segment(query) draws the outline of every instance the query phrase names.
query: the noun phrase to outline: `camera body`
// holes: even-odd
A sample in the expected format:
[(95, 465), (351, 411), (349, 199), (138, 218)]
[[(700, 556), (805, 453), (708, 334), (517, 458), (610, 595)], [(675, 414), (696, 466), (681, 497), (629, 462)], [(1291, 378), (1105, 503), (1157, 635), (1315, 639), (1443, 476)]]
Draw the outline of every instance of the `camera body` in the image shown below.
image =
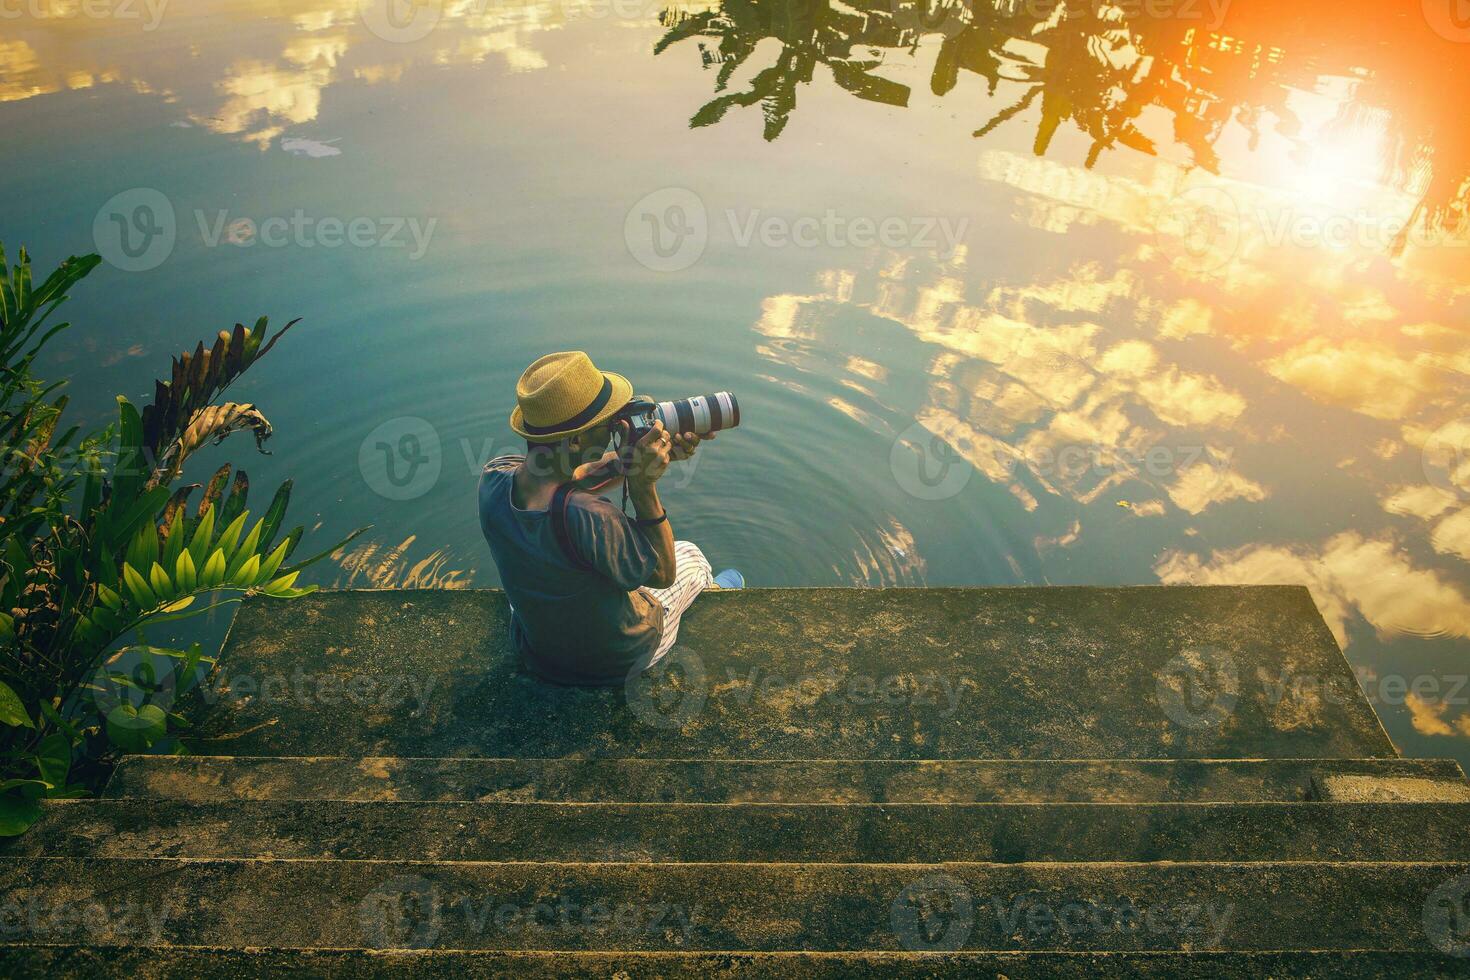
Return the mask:
[(614, 478), (627, 474), (631, 468), (633, 448), (660, 420), (668, 432), (703, 435), (738, 426), (740, 419), (739, 405), (735, 396), (728, 391), (660, 403), (637, 396), (612, 417), (618, 455), (608, 466), (594, 469), (583, 481), (591, 486), (602, 485)]

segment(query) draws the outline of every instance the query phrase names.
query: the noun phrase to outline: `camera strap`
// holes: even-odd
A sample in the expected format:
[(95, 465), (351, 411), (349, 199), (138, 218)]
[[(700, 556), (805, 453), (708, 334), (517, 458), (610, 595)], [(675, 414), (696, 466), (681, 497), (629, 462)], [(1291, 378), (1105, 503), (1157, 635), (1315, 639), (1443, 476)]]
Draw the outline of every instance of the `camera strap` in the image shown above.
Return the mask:
[(550, 507), (550, 515), (557, 543), (564, 556), (577, 568), (584, 571), (594, 571), (594, 566), (580, 554), (572, 538), (567, 518), (567, 512), (571, 496), (578, 488), (570, 483), (563, 483), (556, 489)]

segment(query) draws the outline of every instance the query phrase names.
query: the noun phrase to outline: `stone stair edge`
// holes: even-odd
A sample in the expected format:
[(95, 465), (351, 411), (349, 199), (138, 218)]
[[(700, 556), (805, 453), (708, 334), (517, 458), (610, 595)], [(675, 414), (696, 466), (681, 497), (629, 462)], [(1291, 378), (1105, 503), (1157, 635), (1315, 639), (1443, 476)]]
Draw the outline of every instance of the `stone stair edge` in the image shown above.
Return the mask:
[(569, 964), (601, 977), (692, 977), (878, 978), (1001, 975), (1015, 980), (1108, 977), (1208, 978), (1307, 977), (1425, 977), (1470, 976), (1470, 960), (1429, 952), (1410, 953), (1367, 946), (1349, 950), (1181, 951), (1176, 950), (1118, 951), (1009, 950), (992, 952), (790, 951), (758, 952), (631, 951), (607, 952), (376, 949), (363, 947), (105, 946), (39, 945), (0, 946), (0, 964), (32, 968), (37, 976), (55, 976), (58, 969), (116, 972), (125, 969), (139, 980), (227, 975), (236, 978), (293, 976), (382, 977), (563, 977)]
[(138, 944), (45, 942), (22, 940), (0, 943), (0, 954), (7, 950), (63, 950), (132, 951), (156, 949), (174, 952), (221, 952), (262, 955), (293, 953), (322, 956), (350, 953), (373, 957), (430, 959), (446, 956), (468, 956), (488, 958), (553, 958), (566, 957), (649, 959), (725, 957), (743, 958), (822, 959), (941, 959), (972, 956), (1014, 957), (1101, 958), (1267, 957), (1280, 956), (1342, 956), (1360, 953), (1405, 955), (1404, 950), (1385, 947), (1325, 947), (1316, 949), (1268, 948), (1243, 950), (1213, 949), (1182, 950), (1178, 949), (1104, 950), (1069, 949), (849, 950), (593, 950), (378, 947), (348, 945), (328, 946), (283, 945), (279, 946), (171, 943), (152, 947)]
[(298, 762), (351, 761), (443, 762), (469, 764), (506, 763), (510, 764), (569, 763), (592, 765), (650, 765), (695, 764), (722, 765), (873, 764), (901, 766), (1111, 764), (1124, 765), (1162, 765), (1179, 766), (1205, 764), (1267, 764), (1271, 765), (1343, 763), (1385, 765), (1460, 764), (1452, 757), (1426, 757), (1322, 756), (1235, 758), (1231, 757), (1172, 758), (1162, 757), (995, 758), (991, 757), (918, 759), (900, 759), (877, 757), (785, 758), (644, 757), (512, 756), (290, 755), (242, 754), (151, 755), (131, 754), (122, 757), (119, 764), (183, 764), (196, 761)]
[(43, 801), (44, 807), (93, 807), (144, 808), (161, 805), (197, 808), (245, 807), (258, 808), (327, 805), (345, 807), (430, 807), (583, 808), (746, 808), (869, 809), (873, 810), (945, 808), (977, 810), (1079, 808), (1095, 810), (1107, 808), (1160, 810), (1165, 808), (1188, 809), (1250, 808), (1255, 809), (1372, 807), (1468, 808), (1470, 800), (1202, 800), (1161, 801), (1063, 800), (1042, 802), (984, 801), (930, 802), (926, 801), (873, 802), (803, 801), (707, 801), (539, 800), (432, 800), (308, 798), (195, 800), (167, 797), (95, 797)]
[(218, 865), (351, 865), (475, 868), (535, 868), (546, 867), (608, 869), (631, 869), (640, 872), (662, 869), (739, 868), (762, 872), (809, 868), (818, 869), (844, 868), (880, 870), (884, 873), (910, 869), (967, 869), (1007, 871), (1031, 868), (1042, 870), (1112, 868), (1141, 872), (1162, 869), (1217, 868), (1302, 870), (1306, 865), (1337, 869), (1444, 868), (1470, 872), (1470, 861), (1450, 860), (1415, 861), (1405, 860), (1368, 860), (1156, 861), (1113, 860), (984, 862), (980, 861), (901, 862), (694, 861), (616, 861), (430, 860), (363, 858), (199, 857), (74, 857), (62, 855), (0, 855), (0, 865), (71, 863), (80, 867), (91, 864)]

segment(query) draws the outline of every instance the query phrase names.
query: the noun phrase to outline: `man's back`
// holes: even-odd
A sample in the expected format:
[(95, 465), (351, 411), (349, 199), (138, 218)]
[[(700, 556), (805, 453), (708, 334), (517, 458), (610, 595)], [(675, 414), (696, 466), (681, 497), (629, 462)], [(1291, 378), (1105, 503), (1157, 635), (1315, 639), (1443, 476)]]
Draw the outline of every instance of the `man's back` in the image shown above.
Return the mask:
[(635, 663), (658, 648), (665, 613), (659, 601), (641, 588), (657, 566), (657, 557), (646, 539), (617, 508), (605, 499), (584, 493), (573, 494), (567, 512), (568, 531), (579, 554), (594, 567), (591, 571), (577, 568), (559, 548), (549, 511), (517, 508), (514, 499), (514, 474), (523, 457), (506, 455), (487, 463), (479, 483), (479, 511), (481, 526), (513, 609), (512, 639), (528, 668), (549, 681), (567, 684), (621, 684)]

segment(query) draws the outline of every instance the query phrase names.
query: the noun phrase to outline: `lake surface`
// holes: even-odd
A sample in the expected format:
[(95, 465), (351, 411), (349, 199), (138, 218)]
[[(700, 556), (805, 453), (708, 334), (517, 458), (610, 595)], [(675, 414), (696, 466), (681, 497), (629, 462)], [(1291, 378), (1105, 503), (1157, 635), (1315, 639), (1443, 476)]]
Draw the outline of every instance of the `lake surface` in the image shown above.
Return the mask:
[(100, 251), (108, 261), (72, 294), (73, 330), (55, 345), (42, 373), (69, 377), (78, 421), (106, 424), (118, 391), (143, 404), (174, 353), (238, 321), (304, 319), (230, 394), (260, 405), (277, 429), (263, 457), (242, 437), (195, 459), (192, 480), (233, 459), (248, 468), (262, 505), (277, 481), (294, 478), (293, 513), (323, 545), (363, 523), (375, 529), (314, 578), (325, 585), (491, 587), (498, 583), (473, 510), (476, 475), (486, 458), (518, 449), (506, 422), (517, 374), (542, 352), (579, 348), (661, 399), (733, 389), (744, 421), (664, 481), (675, 530), (761, 586), (1295, 582), (1308, 585), (1396, 742), (1410, 755), (1470, 757), (1470, 226), (1461, 226), (1470, 158), (1466, 105), (1470, 23), (1457, 3), (1259, 3), (1188, 0), (1060, 7), (1042, 0), (934, 8), (821, 0), (674, 6), (632, 0), (399, 4), (399, 0), (117, 0), (92, 6), (23, 0), (0, 20), (0, 239), (48, 268), (68, 254)]

